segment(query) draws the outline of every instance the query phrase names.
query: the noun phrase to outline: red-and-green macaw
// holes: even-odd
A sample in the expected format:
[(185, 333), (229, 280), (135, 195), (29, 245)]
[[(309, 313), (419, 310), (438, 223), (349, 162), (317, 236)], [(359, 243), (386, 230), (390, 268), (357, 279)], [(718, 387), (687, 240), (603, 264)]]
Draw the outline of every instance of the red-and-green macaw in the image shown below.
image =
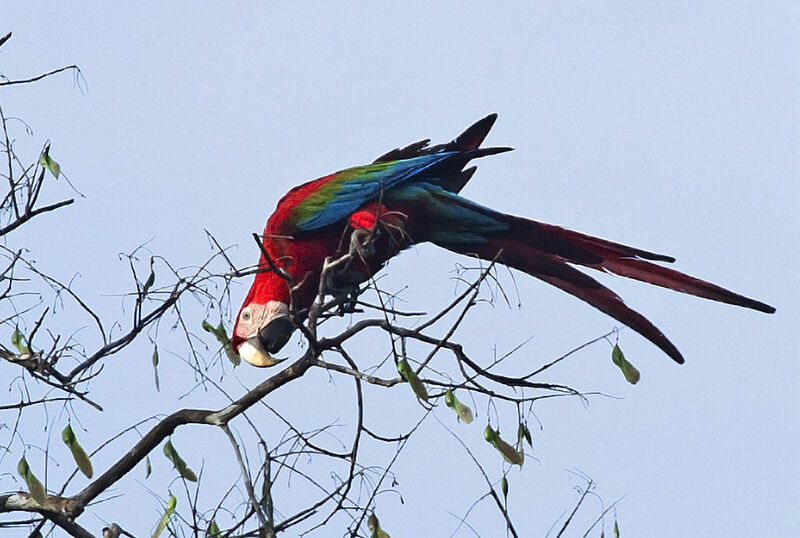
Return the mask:
[[(771, 313), (776, 310), (771, 306), (652, 262), (674, 262), (674, 258), (616, 243), (559, 227), (497, 212), (458, 195), (477, 168), (464, 168), (470, 160), (511, 150), (506, 147), (480, 148), (497, 117), (494, 113), (478, 121), (450, 143), (429, 147), (427, 139), (387, 153), (371, 164), (343, 170), (293, 188), (280, 200), (263, 233), (263, 247), (270, 260), (261, 255), (259, 267), (267, 269), (270, 261), (285, 271), (295, 284), (293, 309), (302, 317), (319, 293), (321, 273), (325, 259), (357, 251), (347, 266), (329, 275), (325, 287), (328, 293), (344, 295), (375, 274), (390, 258), (413, 244), (430, 242), (451, 251), (503, 263), (555, 286), (579, 298), (643, 335), (678, 363), (685, 362), (679, 351), (650, 321), (624, 304), (618, 295), (573, 266), (577, 265), (612, 273), (700, 297)], [(286, 279), (273, 271), (258, 272), (235, 321), (231, 343), (235, 352), (254, 366), (268, 366), (277, 362), (271, 355), (283, 347), (295, 329), (289, 312), (290, 292)]]

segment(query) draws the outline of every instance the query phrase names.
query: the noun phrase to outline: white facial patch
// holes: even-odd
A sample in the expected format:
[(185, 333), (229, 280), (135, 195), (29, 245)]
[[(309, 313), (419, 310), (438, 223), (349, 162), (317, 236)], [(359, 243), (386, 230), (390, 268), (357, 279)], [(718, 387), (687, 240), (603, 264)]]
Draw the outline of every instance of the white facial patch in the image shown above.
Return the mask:
[(273, 300), (267, 302), (263, 309), (261, 319), (255, 324), (257, 329), (255, 331), (251, 336), (255, 336), (261, 328), (265, 327), (268, 324), (275, 319), (282, 317), (289, 317), (289, 310), (288, 305), (280, 301)]
[(262, 346), (258, 339), (258, 333), (272, 321), (281, 317), (288, 318), (289, 314), (288, 304), (273, 299), (265, 304), (250, 304), (241, 312), (235, 332), (244, 340), (239, 346), (237, 351), (240, 357), (250, 364), (257, 367), (266, 367), (274, 365), (284, 360), (271, 356)]
[(240, 314), (236, 328), (237, 335), (244, 339), (252, 338), (272, 320), (282, 317), (288, 317), (289, 313), (288, 305), (280, 301), (272, 300), (263, 305), (253, 303), (247, 306)]
[(288, 317), (289, 313), (289, 308), (287, 304), (280, 301), (273, 300), (266, 303), (265, 309), (269, 315), (269, 321), (278, 317), (283, 316)]

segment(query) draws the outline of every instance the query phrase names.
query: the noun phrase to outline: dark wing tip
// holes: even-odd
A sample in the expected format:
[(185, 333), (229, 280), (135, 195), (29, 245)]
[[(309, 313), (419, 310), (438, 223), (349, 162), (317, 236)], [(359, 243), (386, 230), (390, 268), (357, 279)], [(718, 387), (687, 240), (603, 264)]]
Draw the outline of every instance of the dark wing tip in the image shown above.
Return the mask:
[(455, 139), (446, 145), (446, 150), (454, 150), (461, 151), (472, 150), (478, 148), (484, 140), (493, 126), (498, 116), (496, 113), (492, 113), (474, 123)]
[(647, 251), (640, 251), (647, 255), (642, 254), (638, 254), (639, 257), (655, 261), (659, 261), (669, 263), (675, 263), (676, 258), (668, 255), (664, 255)]
[(502, 153), (512, 151), (515, 149), (511, 147), (486, 147), (484, 148), (479, 148), (465, 152), (464, 154), (469, 156), (470, 159), (473, 159)]
[(758, 311), (769, 314), (772, 314), (776, 312), (776, 308), (772, 306), (762, 302), (754, 300), (752, 300), (752, 303), (748, 304), (749, 307)]
[[(395, 148), (378, 157), (373, 163), (406, 159), (428, 154), (450, 151), (466, 151), (478, 149), (480, 145), (488, 134), (498, 117), (497, 113), (492, 113), (474, 123), (451, 142), (428, 147), (430, 140), (426, 139), (401, 148)], [(513, 148), (497, 148), (491, 153), (485, 155), (511, 150)]]
[(430, 139), (424, 139), (401, 148), (395, 148), (378, 157), (373, 163), (384, 162), (412, 158), (428, 152), (426, 148), (430, 142)]
[(684, 364), (685, 360), (681, 353), (675, 347), (673, 352), (669, 352), (661, 348), (661, 349), (667, 353), (669, 357), (673, 359), (677, 364)]

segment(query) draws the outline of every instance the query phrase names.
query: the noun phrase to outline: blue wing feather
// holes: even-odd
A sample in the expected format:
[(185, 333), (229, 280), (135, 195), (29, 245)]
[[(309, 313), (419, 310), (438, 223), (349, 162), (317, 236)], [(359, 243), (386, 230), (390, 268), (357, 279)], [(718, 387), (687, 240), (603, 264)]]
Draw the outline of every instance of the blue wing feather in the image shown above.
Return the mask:
[(404, 181), (418, 177), (420, 173), (459, 152), (443, 152), (395, 161), (381, 162), (340, 171), (332, 179), (321, 185), (318, 191), (310, 195), (297, 206), (296, 210), (299, 215), (310, 215), (298, 221), (296, 225), (297, 229), (304, 232), (324, 227), (348, 217), (366, 202), (378, 198), (382, 190), (385, 191)]

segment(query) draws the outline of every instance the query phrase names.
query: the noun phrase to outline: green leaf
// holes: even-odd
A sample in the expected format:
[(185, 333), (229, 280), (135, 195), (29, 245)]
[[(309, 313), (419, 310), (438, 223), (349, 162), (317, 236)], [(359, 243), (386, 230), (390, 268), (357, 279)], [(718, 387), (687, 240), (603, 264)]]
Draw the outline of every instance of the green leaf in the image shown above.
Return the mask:
[(152, 470), (151, 464), (149, 456), (147, 456), (146, 459), (146, 474), (145, 479), (149, 478), (151, 474)]
[(19, 329), (15, 327), (15, 330), (12, 334), (12, 343), (17, 350), (18, 350), (20, 354), (31, 354), (30, 349), (25, 345), (23, 336)]
[(70, 450), (75, 461), (78, 467), (87, 478), (92, 478), (93, 474), (93, 469), (91, 461), (89, 457), (77, 440), (69, 422), (62, 432), (62, 439)]
[(376, 529), (380, 527), (378, 519), (374, 512), (370, 514), (367, 520), (367, 526), (371, 533), (375, 534)]
[(632, 384), (636, 384), (640, 379), (640, 373), (625, 357), (618, 345), (615, 345), (612, 351), (612, 362), (619, 367), (627, 381)]
[(522, 446), (522, 441), (525, 440), (533, 449), (531, 434), (525, 422), (520, 422), (518, 427), (517, 436), (517, 446), (520, 447)]
[(20, 353), (23, 353), (22, 348), (22, 335), (18, 328), (15, 328), (15, 330), (12, 334), (11, 340), (13, 345), (15, 346)]
[(238, 366), (241, 362), (241, 359), (239, 355), (233, 351), (230, 340), (227, 335), (227, 333), (223, 324), (221, 320), (217, 328), (217, 337), (224, 349), (227, 357), (234, 367)]
[(487, 424), (484, 433), (485, 440), (494, 446), (501, 454), (506, 461), (511, 464), (522, 466), (524, 462), (524, 456), (523, 452), (517, 450), (501, 438), (498, 432), (491, 428), (491, 426)]
[(27, 484), (29, 491), (31, 495), (37, 503), (43, 506), (46, 502), (47, 497), (45, 489), (41, 482), (36, 477), (31, 470), (24, 455), (20, 461), (19, 461), (17, 469), (19, 474)]
[(524, 432), (523, 430), (524, 437), (526, 441), (529, 445), (532, 449), (533, 448), (532, 439), (532, 437), (529, 429), (526, 423), (524, 425), (523, 423)]
[(220, 344), (224, 344), (229, 343), (229, 340), (226, 331), (222, 322), (220, 321), (219, 325), (215, 327), (210, 323), (206, 319), (202, 323), (202, 328), (206, 331), (212, 334), (218, 340)]
[(501, 439), (499, 439), (495, 447), (502, 455), (505, 460), (510, 464), (522, 466), (524, 462), (524, 456), (522, 452), (518, 451), (508, 443)]
[(505, 476), (502, 478), (501, 485), (501, 489), (505, 500), (507, 501), (508, 492), (509, 490), (509, 486), (507, 478)]
[(161, 518), (156, 529), (152, 535), (152, 538), (158, 538), (165, 528), (169, 520), (175, 509), (176, 505), (176, 498), (171, 494), (168, 503), (164, 513)]
[(488, 424), (487, 425), (484, 430), (484, 436), (485, 440), (491, 444), (495, 443), (497, 438), (497, 434), (493, 428)]
[(614, 538), (619, 538), (620, 534), (620, 533), (617, 521), (615, 517), (613, 532), (614, 532)]
[(368, 517), (367, 523), (368, 529), (371, 531), (370, 538), (391, 538), (381, 527), (378, 519), (374, 512)]
[(218, 538), (221, 533), (219, 528), (214, 519), (212, 519), (208, 527), (206, 535), (209, 538)]
[(234, 367), (239, 365), (241, 362), (241, 358), (233, 350), (225, 328), (221, 320), (217, 327), (215, 327), (205, 319), (202, 323), (202, 328), (213, 335), (224, 349), (227, 357)]
[(424, 384), (410, 366), (406, 359), (403, 359), (398, 362), (397, 367), (399, 373), (404, 380), (409, 383), (416, 396), (420, 399), (426, 402), (428, 401), (428, 394)]
[(474, 418), (471, 408), (459, 401), (452, 391), (448, 389), (445, 394), (445, 401), (446, 405), (455, 411), (460, 420), (468, 424), (472, 422)]
[(155, 279), (155, 275), (154, 271), (151, 266), (151, 271), (148, 278), (143, 287), (142, 292), (142, 296), (146, 295), (150, 288), (154, 285)]
[(169, 439), (165, 444), (163, 451), (166, 457), (173, 463), (174, 467), (178, 472), (180, 476), (192, 482), (197, 482), (197, 478), (195, 474), (188, 466), (184, 460), (180, 456)]
[(157, 346), (154, 346), (154, 349), (152, 357), (152, 361), (154, 372), (154, 378), (156, 390), (160, 392), (160, 385), (158, 373), (159, 355), (158, 351)]
[(50, 157), (49, 152), (50, 147), (48, 143), (45, 147), (41, 155), (40, 160), (40, 164), (48, 170), (49, 170), (54, 177), (58, 178), (60, 171), (60, 165), (54, 160)]

